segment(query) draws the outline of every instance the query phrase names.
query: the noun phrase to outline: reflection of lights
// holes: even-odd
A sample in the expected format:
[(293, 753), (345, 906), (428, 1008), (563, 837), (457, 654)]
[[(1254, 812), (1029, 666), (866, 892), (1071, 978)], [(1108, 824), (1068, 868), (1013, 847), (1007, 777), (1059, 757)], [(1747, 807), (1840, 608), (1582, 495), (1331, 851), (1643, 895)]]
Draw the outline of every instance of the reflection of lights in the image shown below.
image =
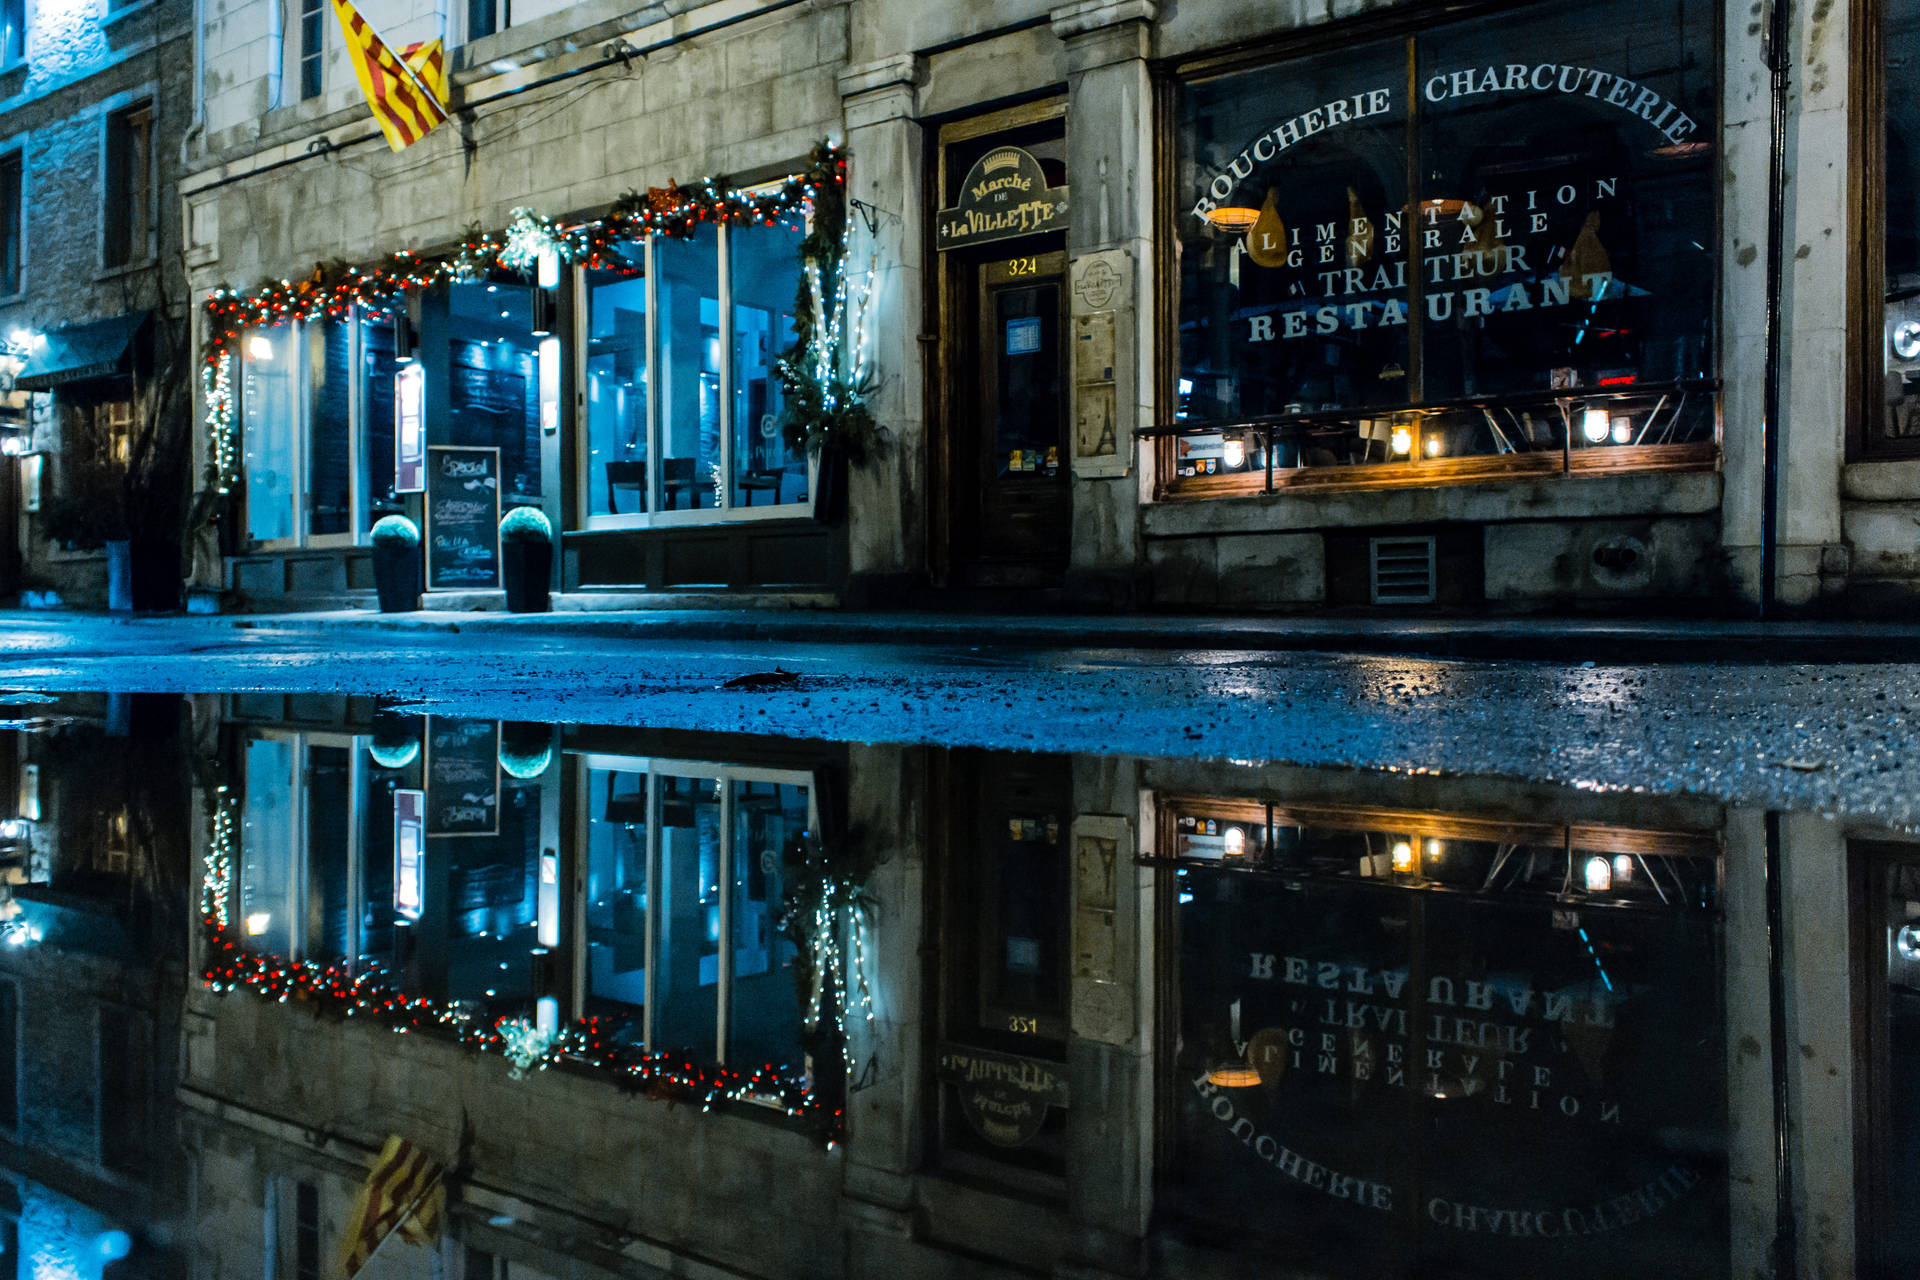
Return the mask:
[(1226, 854), (1235, 856), (1240, 855), (1244, 852), (1245, 840), (1245, 832), (1237, 826), (1229, 826), (1224, 833), (1224, 850)]
[(272, 361), (275, 357), (275, 351), (271, 340), (266, 335), (257, 333), (249, 336), (246, 346), (247, 358), (257, 361)]
[(1424, 449), (1427, 457), (1437, 457), (1441, 450), (1442, 442), (1438, 436), (1429, 436), (1426, 441)]
[(1912, 360), (1920, 357), (1920, 321), (1909, 320), (1896, 325), (1891, 337), (1891, 345), (1896, 356), (1904, 360)]
[(1411, 870), (1414, 864), (1414, 852), (1411, 842), (1401, 841), (1394, 844), (1392, 851), (1392, 867), (1397, 872), (1406, 872)]
[(1632, 419), (1627, 416), (1620, 416), (1611, 419), (1611, 438), (1613, 443), (1623, 445), (1629, 443), (1632, 438), (1633, 428)]
[(1600, 443), (1607, 439), (1612, 427), (1610, 415), (1604, 407), (1592, 406), (1585, 409), (1582, 416), (1582, 434), (1589, 443)]
[(1411, 430), (1405, 427), (1395, 427), (1392, 432), (1390, 439), (1391, 453), (1396, 456), (1410, 454), (1413, 448), (1413, 436)]
[(1189, 378), (1181, 378), (1178, 382), (1178, 393), (1184, 396), (1192, 393), (1194, 386), (1193, 380)]
[(1903, 958), (1909, 961), (1920, 961), (1920, 928), (1913, 924), (1905, 924), (1896, 932), (1895, 943), (1896, 949)]
[(539, 999), (536, 1003), (536, 1030), (543, 1036), (556, 1036), (559, 1029), (559, 1005), (556, 997), (548, 996)]
[(1243, 440), (1236, 439), (1225, 441), (1222, 460), (1224, 466), (1230, 469), (1236, 469), (1244, 465), (1246, 458), (1245, 446)]
[(94, 1247), (99, 1256), (109, 1261), (117, 1260), (126, 1257), (131, 1250), (131, 1240), (126, 1232), (118, 1230), (109, 1230), (95, 1238)]
[(248, 915), (245, 920), (246, 933), (250, 936), (259, 936), (265, 933), (271, 923), (271, 914), (267, 912), (257, 912)]
[(1597, 893), (1610, 891), (1612, 884), (1612, 868), (1608, 859), (1602, 856), (1594, 856), (1587, 861), (1584, 872), (1585, 887), (1588, 891)]
[(1633, 861), (1630, 855), (1620, 854), (1613, 859), (1612, 868), (1613, 877), (1616, 882), (1623, 885), (1631, 882), (1633, 871)]
[(1425, 853), (1429, 858), (1438, 859), (1442, 857), (1444, 852), (1444, 846), (1439, 839), (1429, 839), (1426, 843)]
[(1216, 229), (1237, 235), (1247, 233), (1257, 222), (1261, 213), (1258, 209), (1247, 207), (1223, 206), (1208, 211), (1204, 217)]
[(1207, 1079), (1209, 1083), (1222, 1088), (1243, 1088), (1256, 1086), (1262, 1083), (1259, 1074), (1252, 1066), (1235, 1063), (1220, 1066), (1209, 1073)]
[(42, 940), (43, 932), (19, 917), (7, 922), (0, 930), (0, 938), (8, 947), (21, 948)]

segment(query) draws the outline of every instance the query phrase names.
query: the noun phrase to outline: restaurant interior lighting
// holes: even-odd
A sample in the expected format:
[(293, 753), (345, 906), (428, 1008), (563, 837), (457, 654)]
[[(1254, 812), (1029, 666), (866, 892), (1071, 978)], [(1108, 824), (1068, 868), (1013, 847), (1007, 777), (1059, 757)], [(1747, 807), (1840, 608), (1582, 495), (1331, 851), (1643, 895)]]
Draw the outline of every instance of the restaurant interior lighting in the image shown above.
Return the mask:
[(271, 915), (267, 912), (255, 912), (247, 916), (245, 920), (246, 930), (249, 936), (259, 936), (265, 933), (271, 923)]
[(1245, 832), (1238, 826), (1228, 826), (1223, 833), (1224, 849), (1225, 853), (1230, 856), (1238, 856), (1244, 853), (1245, 843)]
[(1209, 1083), (1221, 1088), (1245, 1088), (1259, 1085), (1261, 1081), (1258, 1071), (1254, 1068), (1243, 1063), (1229, 1063), (1217, 1067), (1209, 1073), (1207, 1079)]
[(1394, 843), (1391, 853), (1393, 871), (1403, 873), (1411, 871), (1414, 865), (1414, 851), (1411, 842), (1402, 840)]
[(1612, 865), (1613, 878), (1615, 882), (1623, 885), (1631, 882), (1633, 874), (1633, 858), (1629, 855), (1621, 854), (1614, 857)]
[(1393, 456), (1401, 456), (1410, 454), (1413, 449), (1413, 434), (1409, 428), (1402, 426), (1393, 429), (1390, 439), (1390, 448)]
[(1222, 206), (1209, 211), (1206, 215), (1208, 222), (1216, 229), (1237, 235), (1245, 234), (1257, 223), (1260, 213), (1258, 209), (1240, 206)]
[(1920, 961), (1920, 927), (1910, 923), (1902, 925), (1895, 935), (1895, 947), (1903, 959), (1910, 961)]
[(1606, 440), (1612, 429), (1611, 418), (1606, 408), (1599, 406), (1589, 406), (1584, 411), (1582, 417), (1582, 434), (1589, 443), (1597, 444)]
[(1613, 876), (1611, 863), (1604, 856), (1596, 856), (1588, 859), (1584, 869), (1584, 882), (1588, 892), (1603, 893), (1611, 889)]
[(1611, 439), (1614, 444), (1623, 445), (1631, 442), (1633, 431), (1632, 419), (1628, 416), (1623, 415), (1612, 418), (1611, 423)]
[(258, 361), (270, 361), (274, 359), (275, 352), (271, 341), (265, 334), (255, 334), (248, 336), (246, 348), (247, 355), (250, 359)]
[(1230, 469), (1236, 469), (1245, 464), (1246, 454), (1244, 442), (1239, 439), (1229, 439), (1224, 443), (1222, 461), (1224, 466)]

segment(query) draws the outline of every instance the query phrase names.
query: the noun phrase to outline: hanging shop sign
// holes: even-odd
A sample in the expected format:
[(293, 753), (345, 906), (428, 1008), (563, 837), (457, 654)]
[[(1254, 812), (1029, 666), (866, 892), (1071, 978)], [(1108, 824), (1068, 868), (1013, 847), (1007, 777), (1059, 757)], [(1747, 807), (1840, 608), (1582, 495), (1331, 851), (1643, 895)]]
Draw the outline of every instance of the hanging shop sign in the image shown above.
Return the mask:
[(937, 223), (937, 245), (943, 251), (1067, 228), (1069, 207), (1069, 186), (1049, 187), (1039, 162), (1023, 148), (1007, 146), (991, 150), (973, 165), (962, 184), (959, 201), (954, 207), (940, 211)]
[(1049, 1107), (1065, 1108), (1069, 1102), (1068, 1086), (1059, 1063), (953, 1045), (941, 1046), (936, 1076), (954, 1088), (969, 1124), (980, 1137), (999, 1147), (1021, 1147), (1031, 1142), (1041, 1131)]
[(498, 834), (500, 789), (498, 765), (499, 721), (429, 717), (425, 774), (425, 835), (430, 836), (486, 836)]
[(426, 485), (427, 586), (429, 590), (497, 588), (500, 584), (500, 558), (498, 532), (500, 517), (500, 450), (496, 447), (429, 446)]

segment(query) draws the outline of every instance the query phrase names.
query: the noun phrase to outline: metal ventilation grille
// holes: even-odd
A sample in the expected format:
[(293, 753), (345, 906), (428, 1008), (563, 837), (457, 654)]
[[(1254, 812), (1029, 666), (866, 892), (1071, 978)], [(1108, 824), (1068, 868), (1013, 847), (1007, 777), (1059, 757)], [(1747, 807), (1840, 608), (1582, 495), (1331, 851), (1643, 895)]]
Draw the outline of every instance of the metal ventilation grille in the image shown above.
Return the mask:
[(1432, 604), (1436, 598), (1435, 540), (1429, 537), (1376, 538), (1371, 540), (1371, 578), (1372, 600), (1374, 604)]

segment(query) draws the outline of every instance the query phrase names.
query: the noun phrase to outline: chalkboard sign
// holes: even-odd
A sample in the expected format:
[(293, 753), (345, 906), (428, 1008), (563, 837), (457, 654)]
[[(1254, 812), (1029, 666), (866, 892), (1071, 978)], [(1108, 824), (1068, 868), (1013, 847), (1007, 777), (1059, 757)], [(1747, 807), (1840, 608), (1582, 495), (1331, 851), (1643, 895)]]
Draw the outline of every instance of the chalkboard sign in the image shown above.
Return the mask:
[(497, 721), (428, 717), (425, 775), (427, 836), (490, 836), (498, 833), (500, 790), (498, 765), (499, 725)]
[(491, 589), (500, 586), (500, 560), (498, 530), (500, 515), (500, 450), (492, 447), (431, 446), (428, 451), (427, 502), (427, 589)]

